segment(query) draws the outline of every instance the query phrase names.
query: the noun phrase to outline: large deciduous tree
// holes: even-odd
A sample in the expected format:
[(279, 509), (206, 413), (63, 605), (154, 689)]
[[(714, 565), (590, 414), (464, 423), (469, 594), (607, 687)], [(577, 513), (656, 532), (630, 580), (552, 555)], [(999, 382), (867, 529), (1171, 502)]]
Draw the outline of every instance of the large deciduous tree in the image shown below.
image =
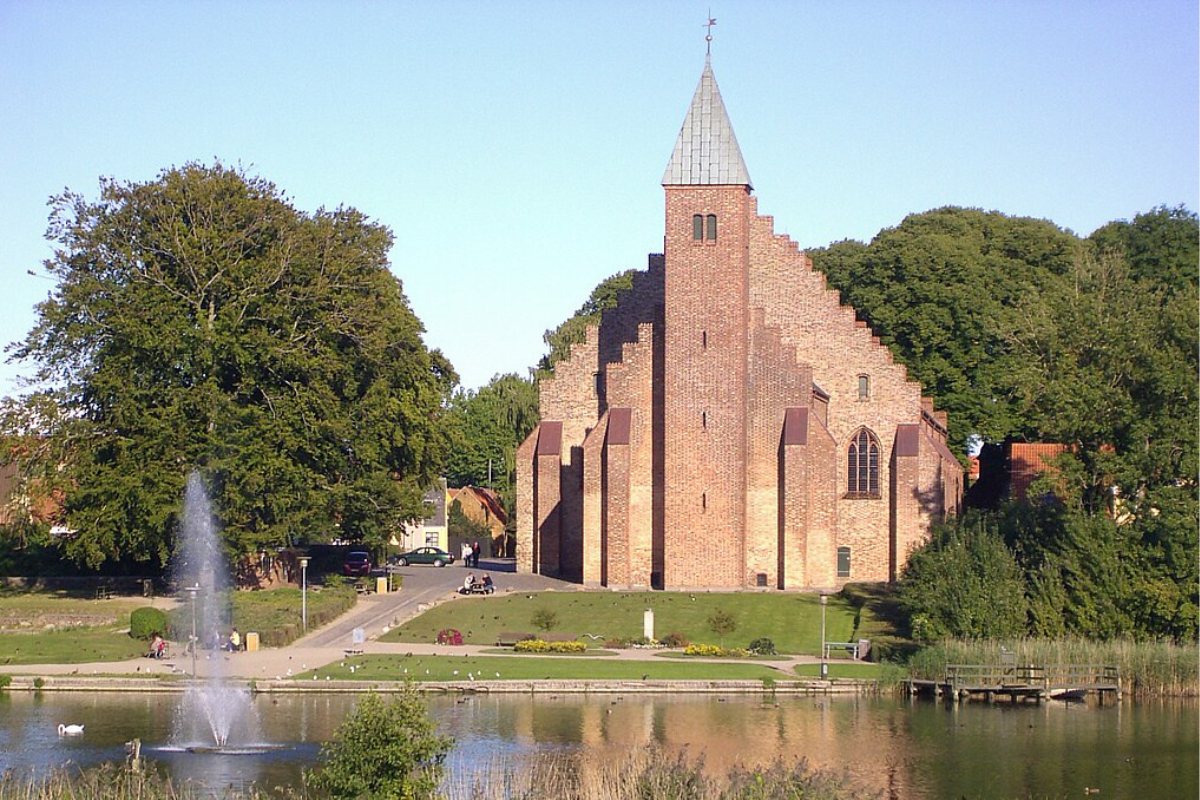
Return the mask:
[(512, 522), (515, 505), (515, 491), (516, 449), (539, 421), (538, 390), (533, 382), (513, 374), (495, 376), (488, 384), (475, 391), (460, 391), (454, 395), (447, 417), (449, 434), (453, 444), (447, 463), (446, 475), (450, 485), (457, 487), (471, 485), (495, 488)]
[(171, 168), (145, 184), (103, 179), (98, 202), (69, 191), (52, 199), (49, 236), (58, 249), (45, 266), (57, 283), (25, 341), (13, 347), (14, 357), (35, 362), (44, 391), (63, 410), (47, 436), (40, 478), (61, 488), (68, 525), (79, 533), (65, 545), (71, 558), (93, 567), (108, 562), (159, 566), (168, 560), (185, 479), (193, 469), (205, 476), (231, 549), (244, 552), (340, 534), (370, 542), (384, 540), (401, 521), (421, 516), (421, 487), (439, 473), (446, 451), (439, 416), (456, 377), (443, 355), (424, 346), (421, 328), (387, 262), (392, 233), (349, 207), (305, 213), (294, 208), (272, 183), (219, 164)]

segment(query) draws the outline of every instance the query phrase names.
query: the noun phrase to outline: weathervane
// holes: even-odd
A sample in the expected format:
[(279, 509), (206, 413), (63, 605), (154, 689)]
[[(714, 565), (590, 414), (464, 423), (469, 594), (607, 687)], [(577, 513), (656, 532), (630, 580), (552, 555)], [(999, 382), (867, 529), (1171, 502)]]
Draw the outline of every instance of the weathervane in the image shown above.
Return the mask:
[(710, 8), (708, 20), (705, 26), (708, 30), (705, 37), (706, 45), (706, 57), (711, 55), (712, 29), (717, 23), (716, 19), (711, 17), (711, 10)]

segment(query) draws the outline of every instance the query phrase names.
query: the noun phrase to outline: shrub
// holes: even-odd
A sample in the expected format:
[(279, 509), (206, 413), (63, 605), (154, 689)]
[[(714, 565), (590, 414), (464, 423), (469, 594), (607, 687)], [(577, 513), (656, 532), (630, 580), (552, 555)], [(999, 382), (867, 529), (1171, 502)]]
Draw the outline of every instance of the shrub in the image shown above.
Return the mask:
[(517, 642), (514, 646), (514, 652), (533, 653), (585, 653), (587, 649), (585, 642), (575, 641), (561, 641), (549, 642), (539, 639), (530, 639)]
[(374, 693), (366, 694), (336, 732), (334, 739), (322, 748), (322, 768), (305, 774), (308, 785), (323, 795), (334, 798), (356, 798), (365, 797), (427, 799), (435, 798), (443, 775), (445, 758), (453, 743), (452, 739), (438, 735), (435, 727), (413, 685), (409, 682), (402, 692), (386, 702)]
[(6, 688), (11, 684), (12, 680), (12, 676), (7, 674), (0, 674), (0, 689)]
[(684, 651), (686, 655), (690, 656), (709, 657), (722, 657), (743, 658), (748, 657), (749, 653), (746, 649), (740, 648), (725, 648), (719, 645), (701, 644), (689, 644)]
[(460, 631), (453, 629), (443, 629), (437, 635), (436, 640), (438, 644), (445, 645), (463, 645), (463, 638)]
[(689, 643), (688, 639), (683, 635), (677, 632), (672, 632), (663, 637), (661, 643), (664, 647), (671, 648), (686, 648)]
[(168, 621), (167, 614), (160, 609), (152, 607), (140, 607), (131, 612), (130, 623), (130, 636), (136, 639), (146, 640), (157, 634), (162, 635), (167, 631)]
[(748, 649), (751, 653), (758, 655), (777, 655), (777, 650), (772, 640), (766, 637), (760, 637), (751, 642)]
[(538, 628), (544, 631), (549, 631), (556, 627), (559, 621), (556, 613), (548, 608), (540, 608), (532, 614), (532, 623)]

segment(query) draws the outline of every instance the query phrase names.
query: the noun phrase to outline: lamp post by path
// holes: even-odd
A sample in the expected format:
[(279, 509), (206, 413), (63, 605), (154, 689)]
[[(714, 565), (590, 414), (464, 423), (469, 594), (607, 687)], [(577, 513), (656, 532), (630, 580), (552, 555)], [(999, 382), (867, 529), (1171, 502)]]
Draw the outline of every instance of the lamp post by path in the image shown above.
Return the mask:
[(189, 645), (191, 651), (192, 661), (192, 669), (191, 673), (193, 680), (196, 676), (196, 664), (197, 654), (196, 652), (198, 643), (196, 625), (196, 600), (200, 586), (196, 584), (185, 588), (190, 598), (192, 627)]
[(826, 645), (826, 613), (828, 597), (825, 593), (821, 593), (820, 598), (822, 613), (821, 644), (821, 667), (820, 674), (822, 679), (826, 679), (828, 674), (828, 667), (826, 659), (827, 650)]
[(309, 559), (308, 555), (299, 557), (302, 574), (302, 623), (303, 633), (307, 634), (307, 600), (306, 596), (307, 584), (307, 580), (306, 576)]

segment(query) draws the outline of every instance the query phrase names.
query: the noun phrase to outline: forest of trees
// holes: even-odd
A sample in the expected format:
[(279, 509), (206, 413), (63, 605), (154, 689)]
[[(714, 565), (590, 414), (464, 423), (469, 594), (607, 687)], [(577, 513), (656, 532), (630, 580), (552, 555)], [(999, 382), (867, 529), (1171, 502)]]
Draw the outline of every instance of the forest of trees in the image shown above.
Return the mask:
[[(402, 523), (423, 516), (422, 489), (443, 474), (451, 486), (491, 485), (511, 513), (514, 506), (515, 450), (538, 422), (538, 385), (631, 282), (632, 270), (603, 280), (576, 313), (545, 335), (548, 353), (525, 377), (507, 373), (474, 390), (458, 388), (452, 365), (421, 341), (422, 327), (387, 264), (392, 233), (351, 208), (298, 212), (271, 183), (216, 164), (169, 169), (145, 184), (102, 181), (97, 202), (70, 191), (51, 200), (50, 236), (58, 250), (45, 267), (56, 284), (26, 339), (9, 347), (12, 357), (29, 364), (42, 389), (0, 407), (4, 449), (27, 504), (0, 533), (10, 551), (47, 542), (48, 520), (29, 514), (32, 506), (62, 504), (61, 521), (79, 533), (56, 543), (54, 552), (85, 568), (145, 571), (168, 563), (186, 475), (198, 469), (214, 494), (230, 551), (239, 552), (347, 538), (378, 546)], [(1019, 633), (1195, 638), (1197, 626), (1198, 390), (1200, 228), (1194, 211), (1160, 207), (1081, 237), (1045, 221), (952, 207), (912, 215), (867, 243), (847, 241), (809, 252), (814, 264), (949, 415), (951, 444), (964, 461), (969, 448), (986, 443), (1041, 440), (1069, 446), (1030, 503), (978, 510), (942, 527), (914, 557), (899, 586), (917, 637)]]

